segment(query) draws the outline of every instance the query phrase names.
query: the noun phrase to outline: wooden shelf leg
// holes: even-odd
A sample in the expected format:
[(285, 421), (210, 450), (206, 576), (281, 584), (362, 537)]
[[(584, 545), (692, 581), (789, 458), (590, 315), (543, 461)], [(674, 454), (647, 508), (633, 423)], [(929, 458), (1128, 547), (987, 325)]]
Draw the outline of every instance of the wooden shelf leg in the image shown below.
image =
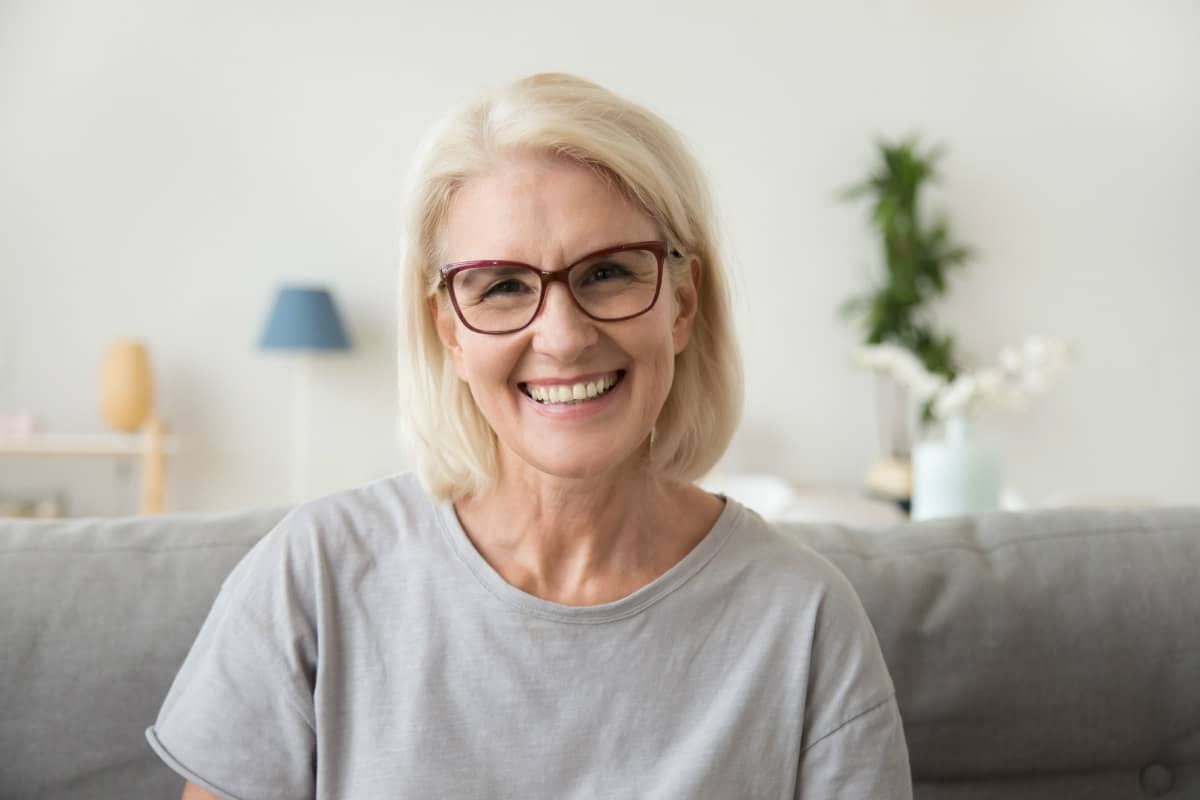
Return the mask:
[(163, 445), (166, 432), (165, 420), (155, 417), (146, 422), (143, 456), (140, 514), (161, 514), (164, 508), (165, 458)]

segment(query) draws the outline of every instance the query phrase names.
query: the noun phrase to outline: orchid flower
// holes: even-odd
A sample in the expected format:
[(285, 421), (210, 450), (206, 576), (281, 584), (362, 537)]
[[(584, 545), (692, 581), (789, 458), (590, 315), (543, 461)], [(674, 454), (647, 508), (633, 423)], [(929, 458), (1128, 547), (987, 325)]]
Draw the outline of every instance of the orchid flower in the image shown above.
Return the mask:
[(947, 382), (944, 377), (929, 372), (915, 355), (906, 348), (890, 343), (862, 347), (855, 352), (853, 359), (856, 364), (887, 374), (907, 389), (915, 400), (922, 404), (932, 399), (932, 412), (939, 421), (960, 415), (968, 415), (980, 409), (995, 406), (1014, 411), (1025, 410), (1031, 396), (1045, 392), (1053, 376), (1074, 359), (1074, 351), (1062, 340), (1040, 336), (1029, 336), (1019, 346), (1003, 348), (999, 356), (999, 364), (959, 374), (953, 381)]

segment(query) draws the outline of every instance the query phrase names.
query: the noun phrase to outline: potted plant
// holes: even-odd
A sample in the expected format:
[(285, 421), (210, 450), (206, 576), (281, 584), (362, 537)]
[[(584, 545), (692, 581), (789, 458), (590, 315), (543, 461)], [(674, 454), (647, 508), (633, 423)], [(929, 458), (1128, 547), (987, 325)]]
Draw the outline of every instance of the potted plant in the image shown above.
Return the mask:
[[(881, 279), (871, 291), (848, 299), (838, 311), (841, 318), (859, 322), (866, 346), (892, 344), (911, 352), (927, 372), (953, 382), (958, 372), (954, 336), (937, 332), (927, 310), (928, 301), (946, 292), (951, 272), (964, 266), (972, 256), (970, 249), (953, 241), (944, 213), (938, 213), (927, 219), (921, 208), (921, 189), (938, 179), (937, 166), (945, 151), (939, 147), (923, 149), (915, 136), (896, 142), (881, 141), (877, 143), (878, 159), (867, 178), (843, 191), (844, 201), (869, 200), (871, 226), (879, 238), (883, 267)], [(910, 430), (910, 390), (884, 370), (877, 371), (878, 411), (884, 456), (867, 471), (867, 489), (897, 501), (907, 510), (911, 494), (911, 454), (914, 432)], [(935, 419), (929, 401), (924, 402), (918, 422), (922, 429)]]
[(1002, 472), (997, 455), (974, 441), (970, 433), (972, 416), (989, 409), (1020, 411), (1028, 407), (1031, 397), (1045, 392), (1052, 378), (1075, 358), (1074, 348), (1061, 339), (1036, 335), (1025, 338), (1020, 344), (1002, 349), (996, 364), (961, 372), (951, 381), (928, 371), (910, 351), (890, 343), (862, 346), (855, 355), (858, 363), (886, 375), (903, 387), (945, 427), (942, 440), (924, 440), (911, 453), (911, 514), (914, 519), (989, 511), (1000, 507)]

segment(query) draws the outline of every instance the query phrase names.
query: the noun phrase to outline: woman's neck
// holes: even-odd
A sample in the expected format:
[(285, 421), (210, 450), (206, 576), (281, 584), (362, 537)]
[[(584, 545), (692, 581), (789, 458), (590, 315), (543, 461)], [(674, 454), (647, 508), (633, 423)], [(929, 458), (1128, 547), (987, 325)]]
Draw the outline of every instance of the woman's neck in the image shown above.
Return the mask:
[(592, 605), (620, 599), (655, 579), (685, 556), (705, 535), (721, 512), (721, 501), (695, 487), (666, 481), (635, 472), (602, 480), (564, 479), (524, 470), (504, 472), (494, 488), (486, 494), (459, 502), (456, 506), (461, 523), (478, 551), (509, 583), (535, 596), (569, 605)]

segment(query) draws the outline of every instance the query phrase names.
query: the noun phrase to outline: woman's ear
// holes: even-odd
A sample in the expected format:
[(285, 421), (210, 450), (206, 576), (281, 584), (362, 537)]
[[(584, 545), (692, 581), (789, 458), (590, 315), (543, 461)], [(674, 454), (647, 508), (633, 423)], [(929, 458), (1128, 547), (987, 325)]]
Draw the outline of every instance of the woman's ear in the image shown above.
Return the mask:
[(429, 306), (430, 312), (433, 317), (439, 338), (454, 363), (456, 373), (461, 380), (466, 381), (461, 345), (458, 340), (457, 321), (455, 313), (441, 301), (436, 293), (427, 299)]
[(683, 351), (690, 340), (698, 307), (699, 294), (701, 282), (701, 264), (698, 256), (692, 256), (689, 264), (689, 268), (675, 290), (676, 315), (673, 326), (674, 350), (677, 355)]

